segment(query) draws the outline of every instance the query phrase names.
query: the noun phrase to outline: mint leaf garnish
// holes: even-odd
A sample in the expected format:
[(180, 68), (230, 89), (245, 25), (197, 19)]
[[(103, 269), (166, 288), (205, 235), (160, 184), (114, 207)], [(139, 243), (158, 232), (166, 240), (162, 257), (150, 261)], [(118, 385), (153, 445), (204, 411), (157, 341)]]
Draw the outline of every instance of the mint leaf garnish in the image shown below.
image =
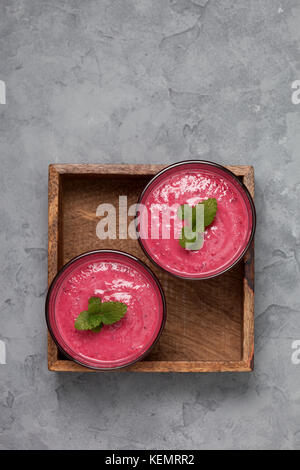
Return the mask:
[(215, 217), (217, 210), (217, 200), (214, 198), (209, 198), (211, 199), (204, 200), (201, 204), (205, 205), (204, 206), (204, 223), (205, 227), (209, 226), (213, 221)]
[(215, 217), (217, 209), (217, 200), (214, 198), (210, 198), (192, 207), (185, 204), (179, 206), (177, 214), (181, 220), (185, 220), (188, 224), (182, 228), (181, 236), (179, 242), (182, 247), (188, 250), (199, 250), (203, 246), (204, 240), (203, 233), (206, 227), (212, 223)]
[(190, 227), (186, 226), (182, 228), (181, 238), (180, 236), (179, 242), (182, 247), (188, 250), (193, 251), (199, 250), (203, 245), (204, 240), (203, 235), (203, 234), (198, 232), (194, 232)]
[(101, 299), (98, 297), (90, 297), (88, 301), (88, 312), (92, 314), (97, 314), (101, 312)]
[(123, 318), (127, 310), (127, 305), (121, 302), (106, 302), (102, 303), (100, 297), (91, 297), (88, 302), (88, 311), (82, 311), (75, 321), (75, 328), (79, 330), (90, 330), (96, 333), (102, 330), (103, 325), (110, 325), (118, 321)]
[(194, 232), (204, 232), (204, 221), (205, 217), (204, 214), (205, 206), (202, 204), (198, 204), (192, 208), (192, 228)]
[(101, 299), (99, 297), (95, 296), (94, 297), (90, 297), (88, 301), (89, 306), (90, 305), (93, 304), (97, 304), (97, 305), (101, 304)]
[(90, 330), (100, 325), (102, 321), (102, 319), (101, 315), (97, 314), (93, 314), (88, 311), (82, 311), (75, 321), (75, 328), (79, 330)]
[(125, 314), (127, 310), (127, 305), (120, 302), (106, 302), (102, 303), (101, 308), (102, 320), (104, 324), (109, 325), (114, 323), (120, 320)]
[(101, 312), (101, 303), (97, 304), (98, 303), (91, 303), (93, 304), (89, 304), (88, 308), (88, 312), (92, 314), (97, 314)]
[(180, 245), (184, 248), (187, 243), (194, 243), (196, 240), (197, 236), (198, 235), (193, 232), (192, 228), (188, 226), (184, 226), (183, 228), (182, 226), (181, 236), (179, 240)]
[(100, 325), (96, 327), (91, 330), (92, 332), (96, 333), (100, 332), (103, 326), (102, 322)]

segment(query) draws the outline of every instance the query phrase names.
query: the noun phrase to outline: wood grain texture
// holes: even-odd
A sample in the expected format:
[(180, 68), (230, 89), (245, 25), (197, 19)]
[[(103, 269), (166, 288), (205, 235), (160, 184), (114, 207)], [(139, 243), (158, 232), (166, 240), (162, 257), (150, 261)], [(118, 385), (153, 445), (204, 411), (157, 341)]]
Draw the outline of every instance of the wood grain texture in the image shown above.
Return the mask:
[[(96, 210), (99, 204), (108, 202), (118, 206), (118, 195), (128, 195), (128, 206), (137, 202), (138, 196), (151, 177), (165, 166), (159, 165), (50, 165), (49, 173), (49, 283), (59, 268), (73, 257), (85, 251), (104, 248), (117, 249), (131, 253), (144, 261), (159, 277), (166, 295), (168, 312), (166, 326), (160, 340), (150, 354), (143, 360), (130, 367), (120, 370), (147, 372), (199, 372), (250, 371), (253, 367), (254, 321), (254, 289), (249, 285), (250, 277), (254, 280), (253, 257), (247, 254), (245, 260), (228, 272), (214, 279), (201, 281), (187, 281), (174, 278), (155, 267), (145, 256), (136, 240), (99, 240), (96, 235), (96, 226), (100, 218), (96, 217)], [(48, 356), (50, 370), (61, 371), (92, 371), (64, 358), (57, 349), (53, 341), (49, 338)], [(254, 194), (254, 177), (253, 168), (249, 166), (230, 166), (228, 168), (243, 179), (251, 194)]]
[[(59, 209), (60, 177), (59, 173), (53, 165), (49, 165), (48, 188), (48, 287), (49, 287), (58, 270), (59, 242), (59, 229), (60, 211)], [(58, 360), (58, 351), (56, 346), (51, 337), (48, 331), (48, 366), (50, 370), (52, 364)]]
[[(254, 240), (244, 258), (244, 281), (243, 279), (244, 287), (244, 320), (243, 343), (243, 360), (248, 363), (250, 370), (254, 370)], [(245, 169), (243, 177), (243, 181), (250, 193), (254, 200), (254, 192), (255, 188), (254, 179), (254, 168), (250, 166)]]
[[(114, 373), (123, 372), (171, 372), (184, 373), (188, 372), (192, 373), (209, 372), (251, 372), (252, 370), (248, 362), (242, 361), (182, 361), (141, 361), (127, 368), (123, 368), (113, 371), (109, 371)], [(99, 372), (79, 365), (71, 361), (65, 360), (58, 360), (50, 365), (49, 370), (59, 372)], [(105, 373), (105, 370), (100, 372)]]

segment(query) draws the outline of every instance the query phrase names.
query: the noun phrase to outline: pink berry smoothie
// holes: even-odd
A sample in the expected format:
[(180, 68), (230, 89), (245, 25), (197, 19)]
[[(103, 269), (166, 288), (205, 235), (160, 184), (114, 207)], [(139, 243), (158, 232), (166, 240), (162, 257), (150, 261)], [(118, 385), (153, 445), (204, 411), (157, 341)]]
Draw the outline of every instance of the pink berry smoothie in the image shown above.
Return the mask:
[[(65, 354), (81, 364), (90, 367), (102, 369), (112, 369), (131, 364), (145, 355), (157, 339), (163, 327), (165, 319), (165, 300), (160, 286), (157, 280), (149, 269), (135, 258), (120, 252), (103, 250), (89, 253), (75, 259), (61, 271), (49, 290), (46, 307), (48, 325), (53, 338)], [(127, 311), (124, 317), (118, 322), (112, 325), (105, 325), (99, 333), (75, 330), (74, 322), (80, 312), (88, 309), (88, 299), (93, 296), (99, 296), (104, 302), (111, 301), (119, 301), (127, 304)]]
[[(200, 161), (189, 161), (173, 165), (160, 173), (153, 179), (145, 189), (140, 199), (139, 222), (140, 242), (144, 250), (153, 261), (162, 268), (175, 275), (183, 278), (198, 279), (213, 277), (225, 271), (239, 260), (247, 248), (248, 244), (254, 233), (255, 223), (255, 210), (251, 197), (246, 189), (231, 172), (218, 165)], [(204, 233), (204, 245), (197, 251), (188, 251), (179, 244), (179, 238), (184, 222), (178, 218), (176, 210), (169, 210), (183, 204), (192, 206), (209, 198), (216, 198), (218, 206), (215, 218), (211, 225), (207, 227)], [(165, 214), (169, 211), (170, 217), (166, 219)]]

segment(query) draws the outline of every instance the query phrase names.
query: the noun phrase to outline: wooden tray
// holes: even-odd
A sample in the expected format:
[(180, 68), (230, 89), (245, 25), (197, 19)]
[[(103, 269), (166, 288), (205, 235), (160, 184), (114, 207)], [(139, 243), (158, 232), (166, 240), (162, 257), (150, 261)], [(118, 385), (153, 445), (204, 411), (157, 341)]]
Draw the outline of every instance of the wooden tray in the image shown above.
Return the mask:
[[(65, 165), (56, 164), (49, 166), (49, 236), (48, 259), (48, 279), (50, 283), (60, 267), (78, 254), (91, 250), (105, 248), (122, 250), (130, 253), (145, 261), (157, 275), (161, 282), (167, 298), (167, 322), (161, 338), (150, 354), (142, 361), (122, 370), (144, 372), (216, 372), (235, 371), (244, 372), (253, 370), (254, 346), (254, 247), (253, 243), (242, 262), (228, 272), (211, 280), (191, 281), (176, 279), (158, 269), (146, 258), (136, 240), (99, 240), (96, 235), (96, 225), (100, 219), (96, 215), (96, 209), (100, 203), (108, 202), (118, 206), (119, 195), (128, 195), (128, 206), (136, 202), (140, 193), (150, 178), (164, 167), (160, 165)], [(91, 370), (66, 359), (60, 352), (48, 333), (48, 362), (49, 370), (87, 372)], [(229, 166), (228, 168), (241, 178), (254, 197), (254, 172), (252, 166)]]

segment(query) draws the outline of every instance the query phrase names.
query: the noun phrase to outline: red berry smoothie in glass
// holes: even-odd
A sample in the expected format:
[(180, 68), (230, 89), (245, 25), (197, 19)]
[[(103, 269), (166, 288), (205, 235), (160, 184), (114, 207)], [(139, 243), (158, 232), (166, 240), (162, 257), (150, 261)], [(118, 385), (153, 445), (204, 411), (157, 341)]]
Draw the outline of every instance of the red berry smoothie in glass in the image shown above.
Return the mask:
[[(50, 288), (47, 301), (47, 320), (50, 331), (54, 339), (64, 353), (76, 361), (86, 366), (102, 369), (110, 369), (124, 366), (136, 361), (146, 354), (158, 337), (164, 324), (165, 316), (165, 303), (162, 291), (156, 279), (151, 272), (145, 265), (134, 258), (123, 253), (103, 250), (104, 251), (92, 252), (77, 258), (62, 270)], [(74, 323), (79, 314), (88, 308), (88, 299), (94, 296), (99, 296), (103, 302), (114, 301), (125, 303), (127, 307), (127, 311), (124, 317), (116, 323), (111, 325), (104, 325), (101, 331), (97, 333), (90, 331), (80, 331), (75, 329)]]
[[(138, 226), (141, 236), (139, 240), (146, 253), (157, 265), (171, 273), (182, 278), (197, 279), (213, 277), (225, 271), (238, 261), (248, 247), (249, 241), (253, 237), (255, 222), (255, 211), (251, 197), (246, 189), (231, 172), (218, 165), (200, 161), (189, 161), (173, 165), (162, 171), (146, 187), (140, 199), (141, 206), (139, 210)], [(206, 227), (204, 234), (204, 242), (201, 249), (194, 251), (189, 251), (181, 246), (178, 239), (184, 223), (178, 216), (176, 210), (169, 211), (169, 218), (165, 216), (169, 208), (185, 204), (193, 206), (208, 198), (215, 198), (217, 202), (217, 212), (215, 218), (210, 226)]]

